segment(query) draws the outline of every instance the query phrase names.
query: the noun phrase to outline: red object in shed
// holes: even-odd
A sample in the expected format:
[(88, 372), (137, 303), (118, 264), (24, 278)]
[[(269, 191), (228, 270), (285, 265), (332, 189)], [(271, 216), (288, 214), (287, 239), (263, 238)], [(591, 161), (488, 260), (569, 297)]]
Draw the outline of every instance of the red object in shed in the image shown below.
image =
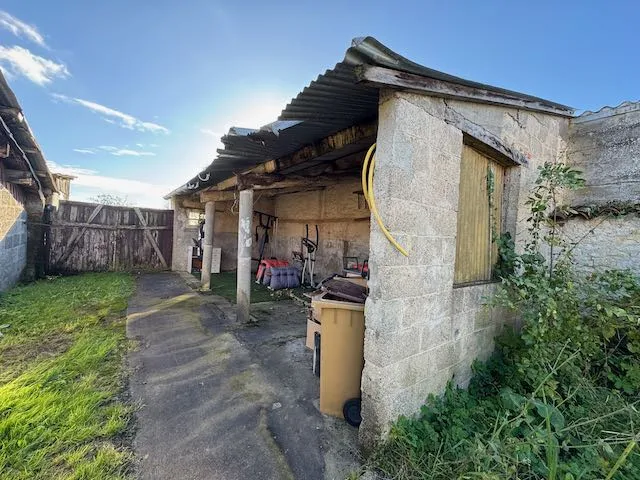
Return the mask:
[(289, 266), (289, 262), (285, 260), (271, 259), (263, 259), (260, 263), (257, 271), (256, 278), (256, 282), (266, 284), (265, 280), (270, 278), (270, 269), (273, 267), (280, 267)]

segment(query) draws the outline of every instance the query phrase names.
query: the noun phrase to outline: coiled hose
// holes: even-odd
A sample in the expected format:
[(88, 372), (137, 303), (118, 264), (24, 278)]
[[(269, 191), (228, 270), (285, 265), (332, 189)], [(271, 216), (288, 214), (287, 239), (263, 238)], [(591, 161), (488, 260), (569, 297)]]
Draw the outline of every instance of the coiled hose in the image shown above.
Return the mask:
[(365, 157), (362, 172), (362, 185), (364, 197), (377, 223), (387, 239), (401, 254), (408, 257), (408, 253), (395, 239), (387, 229), (381, 219), (376, 206), (373, 190), (373, 178), (375, 163), (375, 156), (376, 142), (369, 149)]

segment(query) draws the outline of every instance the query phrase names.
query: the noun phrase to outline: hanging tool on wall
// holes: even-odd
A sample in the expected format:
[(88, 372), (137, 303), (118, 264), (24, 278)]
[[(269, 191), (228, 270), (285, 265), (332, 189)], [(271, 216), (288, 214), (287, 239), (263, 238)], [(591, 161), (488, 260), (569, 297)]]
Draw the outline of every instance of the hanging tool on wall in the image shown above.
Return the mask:
[(409, 256), (407, 252), (395, 239), (387, 229), (381, 219), (376, 206), (373, 188), (373, 177), (375, 165), (375, 158), (376, 142), (369, 149), (365, 157), (362, 172), (362, 181), (363, 193), (369, 207), (380, 228), (385, 236), (389, 241), (399, 252), (405, 256)]
[(317, 223), (315, 226), (316, 235), (314, 243), (309, 237), (309, 225), (305, 223), (305, 228), (306, 236), (301, 239), (301, 251), (303, 252), (304, 258), (301, 280), (301, 284), (305, 285), (305, 276), (308, 272), (309, 278), (308, 285), (315, 289), (314, 276), (315, 264), (319, 241), (319, 229)]
[[(259, 220), (255, 228), (255, 240), (259, 247), (259, 257), (256, 259), (259, 265), (264, 257), (265, 246), (270, 242), (270, 237), (269, 233), (277, 217), (263, 212), (256, 211), (253, 213), (259, 216)], [(259, 229), (262, 229), (262, 236), (260, 239)]]

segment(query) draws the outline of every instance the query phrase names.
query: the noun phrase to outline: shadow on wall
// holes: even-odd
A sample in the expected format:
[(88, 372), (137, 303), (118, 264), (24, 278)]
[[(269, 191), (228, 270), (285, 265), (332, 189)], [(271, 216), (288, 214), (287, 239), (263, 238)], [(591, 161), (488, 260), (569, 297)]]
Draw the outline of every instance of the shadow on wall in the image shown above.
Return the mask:
[(4, 291), (14, 285), (19, 280), (26, 265), (27, 255), (27, 215), (22, 205), (16, 201), (7, 189), (0, 187), (0, 291)]

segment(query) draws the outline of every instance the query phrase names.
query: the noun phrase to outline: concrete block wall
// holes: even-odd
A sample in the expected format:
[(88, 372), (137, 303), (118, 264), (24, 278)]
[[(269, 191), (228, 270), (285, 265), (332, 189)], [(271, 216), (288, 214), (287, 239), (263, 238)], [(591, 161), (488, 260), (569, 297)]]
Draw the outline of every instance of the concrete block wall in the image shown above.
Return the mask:
[(640, 277), (640, 218), (636, 213), (613, 218), (603, 218), (599, 217), (589, 220), (578, 217), (570, 219), (562, 228), (563, 235), (570, 243), (577, 242), (573, 252), (573, 256), (578, 268), (585, 270), (630, 269)]
[(369, 257), (369, 240), (370, 224), (369, 211), (362, 196), (355, 193), (362, 190), (361, 183), (356, 179), (314, 191), (285, 195), (275, 197), (275, 214), (278, 218), (277, 230), (273, 232), (271, 236), (273, 243), (267, 253), (282, 259), (292, 260), (292, 251), (300, 251), (301, 238), (305, 236), (305, 224), (309, 224), (309, 238), (315, 242), (315, 225), (318, 224), (320, 245), (317, 253), (315, 270), (318, 281), (333, 273), (343, 271), (343, 256), (357, 256), (361, 261)]
[(4, 291), (12, 286), (20, 279), (27, 264), (27, 246), (28, 242), (27, 221), (27, 213), (24, 207), (24, 201), (22, 193), (18, 187), (0, 182), (0, 291)]
[(562, 140), (567, 124), (566, 119), (504, 108), (438, 99), (409, 93), (383, 92), (380, 105), (374, 187), (380, 212), (389, 229), (409, 252), (409, 257), (404, 257), (391, 246), (374, 222), (371, 227), (370, 256), (371, 277), (369, 298), (366, 305), (365, 364), (362, 378), (363, 420), (360, 431), (361, 440), (366, 447), (385, 434), (391, 424), (400, 415), (411, 415), (417, 412), (429, 394), (442, 392), (449, 379), (465, 387), (471, 376), (470, 364), (477, 358), (485, 358), (493, 351), (493, 338), (505, 322), (512, 320), (502, 312), (492, 311), (483, 306), (484, 298), (491, 295), (496, 284), (487, 284), (453, 288), (455, 258), (459, 180), (463, 138), (462, 131), (444, 121), (446, 108), (450, 108), (500, 138), (506, 144), (521, 151), (528, 159), (528, 165), (508, 168), (505, 191), (504, 226), (522, 243), (525, 237), (526, 197), (537, 175), (537, 166), (548, 160), (556, 160), (565, 146)]
[[(234, 271), (237, 267), (237, 245), (238, 217), (237, 206), (231, 201), (216, 202), (216, 207), (213, 244), (213, 248), (221, 248), (221, 271)], [(173, 201), (174, 219), (172, 271), (185, 271), (187, 263), (187, 247), (193, 245), (193, 238), (198, 238), (199, 233), (198, 226), (188, 226), (188, 211), (193, 209), (182, 207), (182, 197), (174, 197)], [(262, 197), (256, 192), (254, 196), (255, 200), (254, 205), (255, 210), (273, 214), (274, 210), (274, 200), (268, 197)], [(254, 240), (254, 257), (258, 255), (258, 246)], [(201, 209), (195, 209), (204, 213), (204, 204), (201, 204)], [(257, 219), (257, 215), (254, 219), (254, 232)]]
[[(181, 203), (182, 197), (172, 197), (172, 208), (174, 212), (173, 223), (173, 243), (172, 262), (171, 269), (174, 271), (186, 271), (187, 267), (188, 253), (188, 247), (193, 245), (192, 238), (198, 238), (198, 226), (189, 226), (188, 219), (188, 213), (190, 209), (182, 207)], [(204, 212), (204, 205), (201, 211)]]
[[(567, 151), (567, 162), (582, 171), (586, 181), (586, 187), (574, 192), (566, 201), (573, 206), (590, 205), (601, 205), (611, 202), (627, 202), (636, 204), (640, 202), (640, 103), (625, 102), (617, 107), (605, 107), (597, 112), (588, 112), (570, 121)], [(578, 266), (587, 269), (630, 269), (640, 275), (640, 220), (636, 213), (614, 218), (597, 217), (589, 220), (579, 217), (572, 218), (561, 228), (568, 242), (578, 242), (574, 250), (574, 259)]]
[(570, 121), (566, 161), (583, 172), (586, 182), (586, 187), (577, 191), (571, 197), (571, 203), (575, 205), (600, 204), (612, 201), (625, 201), (640, 202), (640, 103), (626, 102), (616, 108), (605, 107), (597, 112), (588, 112)]

